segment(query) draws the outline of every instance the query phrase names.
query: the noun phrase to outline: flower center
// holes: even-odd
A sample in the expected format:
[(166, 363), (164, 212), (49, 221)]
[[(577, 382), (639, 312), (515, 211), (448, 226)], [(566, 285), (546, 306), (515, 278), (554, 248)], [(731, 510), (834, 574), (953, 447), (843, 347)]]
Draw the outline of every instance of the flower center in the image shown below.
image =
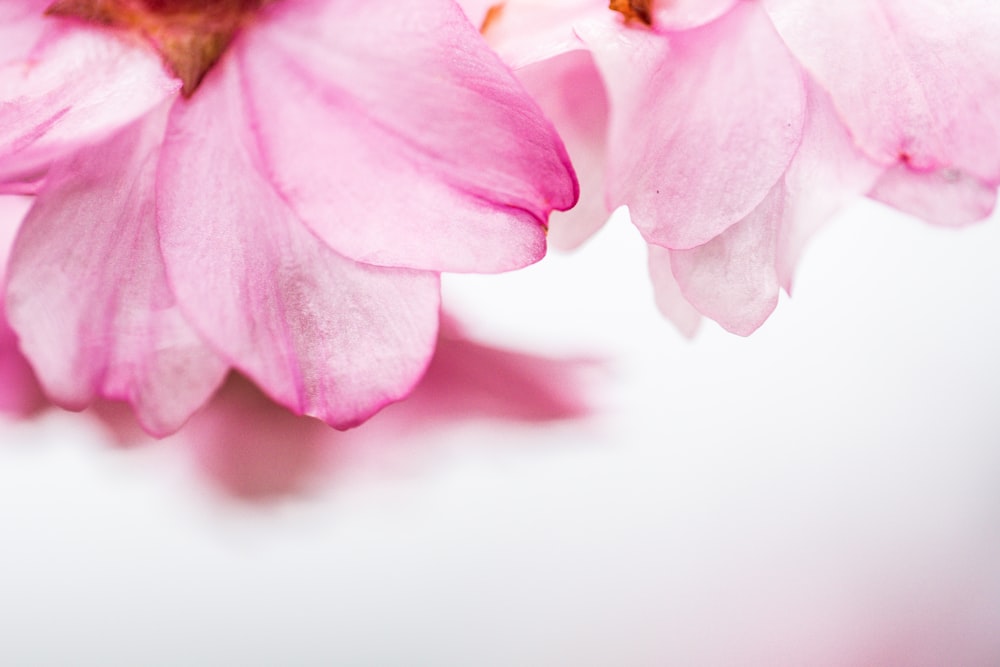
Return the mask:
[(72, 18), (138, 34), (150, 43), (159, 53), (165, 65), (182, 83), (182, 93), (186, 98), (192, 95), (208, 71), (220, 58), (239, 30), (256, 11), (274, 0), (55, 0), (45, 12), (49, 15)]
[(626, 21), (638, 21), (648, 26), (652, 26), (652, 10), (653, 0), (610, 0), (609, 8), (620, 13), (625, 17)]

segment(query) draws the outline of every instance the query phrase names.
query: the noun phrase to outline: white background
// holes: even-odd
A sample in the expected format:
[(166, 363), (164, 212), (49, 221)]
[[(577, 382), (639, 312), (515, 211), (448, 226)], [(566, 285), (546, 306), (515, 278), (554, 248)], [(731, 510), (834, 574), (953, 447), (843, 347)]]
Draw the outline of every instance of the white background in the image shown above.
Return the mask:
[(329, 449), (307, 456), (302, 490), (255, 501), (233, 498), (207, 473), (195, 452), (176, 440), (125, 449), (94, 419), (50, 411), (28, 422), (0, 421), (0, 665), (646, 665), (996, 667), (1000, 655), (1000, 218), (959, 232), (935, 229), (867, 202), (848, 210), (810, 246), (798, 273), (794, 296), (749, 340), (731, 336), (709, 322), (692, 342), (681, 338), (655, 311), (645, 273), (645, 247), (619, 218), (581, 249), (510, 276), (449, 279), (445, 295), (479, 337), (557, 356), (605, 359), (587, 372), (593, 415), (550, 423), (478, 418), (353, 439), (332, 435)]

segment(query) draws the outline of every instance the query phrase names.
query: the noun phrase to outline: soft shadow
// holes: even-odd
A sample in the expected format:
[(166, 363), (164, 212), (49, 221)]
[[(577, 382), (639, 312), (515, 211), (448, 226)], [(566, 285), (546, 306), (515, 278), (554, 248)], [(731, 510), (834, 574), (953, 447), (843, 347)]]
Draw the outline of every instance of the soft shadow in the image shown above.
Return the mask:
[[(432, 431), (465, 419), (492, 419), (532, 423), (544, 423), (584, 417), (592, 412), (590, 397), (594, 377), (605, 366), (593, 359), (555, 359), (505, 349), (469, 339), (455, 321), (445, 317), (434, 356), (422, 381), (408, 399), (391, 405), (360, 427), (343, 434), (312, 418), (295, 416), (271, 401), (250, 382), (234, 372), (210, 403), (166, 442), (188, 449), (199, 472), (228, 497), (260, 503), (310, 492), (346, 470), (361, 451), (410, 443), (416, 434)], [(99, 401), (88, 412), (101, 422), (117, 446), (129, 447), (152, 441), (139, 427), (126, 404)]]

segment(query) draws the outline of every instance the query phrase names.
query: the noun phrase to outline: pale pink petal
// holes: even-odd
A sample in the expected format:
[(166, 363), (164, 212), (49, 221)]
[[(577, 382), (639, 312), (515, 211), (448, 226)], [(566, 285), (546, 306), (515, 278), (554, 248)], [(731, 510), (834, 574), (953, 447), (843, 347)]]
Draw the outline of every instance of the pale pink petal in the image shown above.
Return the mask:
[(556, 247), (568, 249), (578, 246), (600, 228), (609, 216), (604, 190), (608, 104), (603, 83), (589, 52), (577, 50), (517, 70), (518, 76), (549, 118), (553, 121), (567, 147), (580, 183), (580, 199), (577, 205), (569, 211), (552, 213), (549, 223), (549, 242)]
[(155, 53), (139, 44), (118, 38), (111, 32), (49, 18), (52, 23), (35, 49), (24, 58), (0, 65), (0, 155), (0, 182), (33, 180), (53, 161), (83, 145), (97, 141), (146, 112), (178, 89), (179, 83), (165, 73)]
[(918, 216), (934, 224), (949, 226), (959, 226), (983, 220), (993, 211), (997, 198), (996, 188), (958, 170), (945, 169), (928, 172), (918, 172), (903, 164), (897, 164), (887, 170), (869, 194), (872, 198), (890, 205), (904, 212)]
[(70, 160), (55, 165), (21, 229), (11, 257), (8, 290), (8, 314), (50, 398), (66, 408), (81, 409), (98, 396), (132, 403), (143, 426), (157, 436), (175, 430), (208, 399), (225, 375), (226, 365), (210, 351), (184, 320), (167, 285), (157, 245), (153, 200), (156, 159), (166, 116), (160, 109), (103, 143), (83, 150)]
[(587, 18), (608, 13), (607, 0), (511, 0), (495, 3), (466, 0), (460, 3), (477, 25), (483, 25), (483, 36), (506, 63), (514, 68), (518, 77), (549, 119), (554, 123), (567, 149), (580, 184), (580, 201), (569, 211), (552, 213), (549, 220), (549, 242), (555, 247), (570, 249), (580, 245), (604, 224), (609, 214), (604, 194), (608, 103), (604, 85), (593, 59), (574, 31), (574, 25)]
[[(0, 412), (22, 415), (33, 412), (44, 404), (44, 398), (33, 371), (27, 361), (20, 352), (16, 335), (10, 327), (6, 319), (4, 305), (4, 293), (0, 289)], [(5, 270), (11, 245), (19, 225), (33, 201), (28, 197), (0, 196), (0, 285), (4, 283)]]
[[(296, 412), (316, 416), (340, 428), (361, 422), (386, 403), (404, 396), (417, 381), (433, 351), (439, 301), (437, 275), (425, 272), (380, 268), (357, 263), (332, 251), (306, 229), (266, 179), (236, 69), (224, 62), (211, 73), (193, 98), (175, 105), (160, 167), (158, 210), (161, 242), (170, 279), (182, 308), (202, 335), (273, 398)], [(383, 197), (406, 201), (405, 191), (389, 191)], [(301, 126), (297, 131), (304, 138), (316, 135)]]
[(648, 262), (650, 275), (654, 290), (655, 302), (661, 314), (671, 321), (684, 336), (692, 339), (700, 326), (701, 315), (686, 299), (674, 275), (671, 260), (671, 250), (652, 244), (648, 244)]
[(546, 60), (567, 52), (584, 48), (583, 44), (575, 33), (574, 26), (582, 20), (609, 13), (607, 0), (508, 0), (493, 5), (494, 10), (488, 17), (481, 9), (481, 4), (465, 11), (471, 12), (480, 20), (475, 24), (483, 26), (483, 35), (487, 41), (508, 65), (516, 69), (534, 63)]
[(790, 293), (794, 269), (809, 239), (839, 210), (851, 201), (868, 192), (885, 169), (863, 154), (857, 147), (835, 110), (827, 93), (807, 77), (808, 107), (802, 142), (784, 178), (786, 194), (782, 225), (779, 233), (776, 266), (782, 287)]
[(659, 0), (652, 3), (653, 26), (658, 30), (681, 30), (690, 29), (705, 24), (727, 13), (739, 0)]
[(467, 17), (473, 25), (478, 28), (482, 28), (487, 18), (495, 8), (502, 7), (505, 3), (501, 0), (456, 0)]
[(804, 116), (805, 98), (801, 73), (757, 3), (742, 2), (721, 19), (697, 29), (666, 35), (638, 28), (623, 29), (618, 24), (590, 24), (578, 30), (592, 50), (608, 87), (611, 108), (609, 184), (611, 205), (628, 204), (633, 221), (650, 243), (680, 249), (702, 245), (751, 213), (780, 180), (798, 147)]
[(783, 213), (785, 190), (783, 184), (778, 184), (758, 207), (747, 217), (704, 245), (688, 250), (670, 250), (670, 259), (675, 277), (685, 297), (698, 311), (716, 321), (730, 332), (745, 336), (751, 334), (767, 319), (778, 303), (779, 284), (775, 266), (777, 236)]
[(270, 6), (272, 12), (233, 46), (267, 177), (300, 218), (335, 250), (360, 262), (434, 270), (490, 272), (520, 267), (540, 259), (545, 249), (544, 225), (551, 209), (567, 209), (576, 202), (576, 185), (565, 150), (548, 121), (451, 0), (430, 0), (412, 5), (391, 0), (366, 1), (363, 11), (345, 10), (343, 2), (290, 0)]
[(959, 169), (994, 186), (1000, 178), (1000, 3), (984, 0), (769, 0), (764, 3), (789, 47), (831, 95), (836, 106), (860, 146), (874, 158), (886, 164), (902, 162), (921, 172), (946, 168)]
[(50, 0), (0, 0), (0, 65), (13, 60), (22, 59), (28, 54), (45, 29), (48, 22), (43, 15), (46, 7), (50, 4)]

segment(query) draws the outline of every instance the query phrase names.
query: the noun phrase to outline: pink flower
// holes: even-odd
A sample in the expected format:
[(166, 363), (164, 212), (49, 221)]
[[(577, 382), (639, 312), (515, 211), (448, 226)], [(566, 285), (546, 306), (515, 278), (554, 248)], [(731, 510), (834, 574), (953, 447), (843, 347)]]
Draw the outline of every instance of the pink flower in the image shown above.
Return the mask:
[(543, 256), (548, 213), (574, 205), (576, 185), (561, 143), (539, 110), (451, 0), (427, 0), (417, 6), (382, 0), (359, 4), (338, 0), (309, 0), (196, 2), (192, 0), (60, 0), (44, 18), (45, 2), (0, 0), (0, 62), (0, 178), (8, 189), (38, 190), (12, 252), (7, 289), (9, 319), (47, 393), (60, 405), (78, 410), (98, 397), (130, 401), (144, 427), (158, 436), (175, 430), (214, 392), (232, 366), (248, 376), (279, 404), (342, 428), (355, 425), (411, 390), (431, 358), (436, 336), (440, 271), (496, 272), (524, 266)]
[(838, 3), (791, 0), (611, 0), (557, 0), (540, 7), (538, 0), (512, 0), (493, 6), (488, 17), (482, 3), (470, 0), (466, 8), (473, 20), (484, 20), (484, 35), (519, 74), (564, 135), (584, 188), (579, 214), (560, 232), (560, 218), (553, 219), (553, 237), (579, 244), (613, 209), (624, 204), (649, 245), (651, 272), (661, 310), (690, 335), (705, 314), (735, 333), (749, 334), (762, 324), (776, 305), (780, 288), (790, 291), (793, 268), (807, 238), (848, 199), (865, 193), (935, 223), (957, 225), (984, 218), (992, 210), (1000, 177), (1000, 54), (994, 35), (1000, 34), (1000, 11), (985, 2), (910, 3), (885, 0)]

